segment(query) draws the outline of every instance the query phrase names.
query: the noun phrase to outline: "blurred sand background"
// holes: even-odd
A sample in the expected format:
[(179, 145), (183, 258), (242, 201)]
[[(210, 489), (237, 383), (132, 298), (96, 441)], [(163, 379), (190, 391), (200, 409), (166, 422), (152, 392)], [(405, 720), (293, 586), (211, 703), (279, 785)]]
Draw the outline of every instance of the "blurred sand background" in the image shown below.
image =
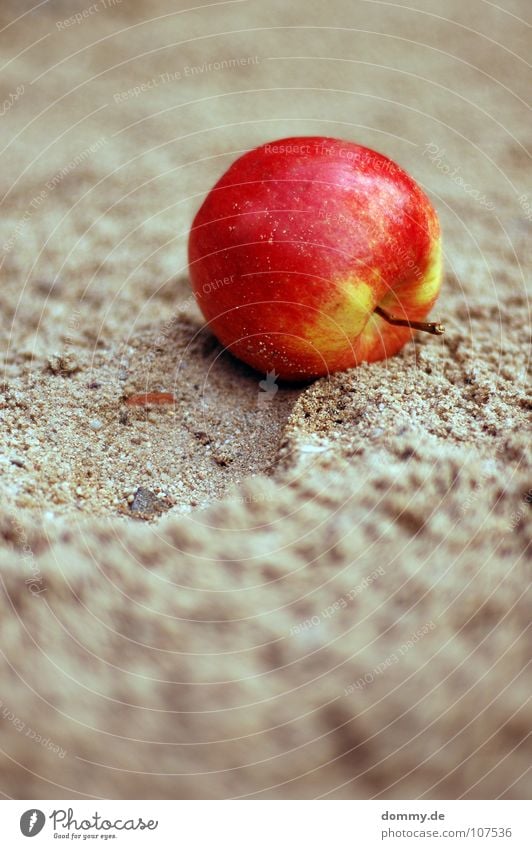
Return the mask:
[[(3, 3), (0, 7), (0, 96), (1, 428), (0, 791), (14, 798), (522, 798), (530, 795), (530, 579), (530, 482), (527, 450), (529, 310), (525, 281), (529, 268), (532, 195), (527, 148), (530, 36), (526, 0), (396, 3), (367, 0), (224, 2), (195, 7), (179, 2)], [(239, 153), (266, 140), (297, 134), (336, 135), (375, 148), (399, 162), (420, 182), (440, 213), (444, 236), (446, 279), (433, 316), (448, 326), (444, 338), (418, 338), (396, 358), (300, 387), (260, 388), (260, 377), (223, 352), (206, 329), (187, 288), (186, 243), (192, 216), (211, 185)], [(123, 398), (141, 392), (173, 392), (175, 406), (128, 407)]]

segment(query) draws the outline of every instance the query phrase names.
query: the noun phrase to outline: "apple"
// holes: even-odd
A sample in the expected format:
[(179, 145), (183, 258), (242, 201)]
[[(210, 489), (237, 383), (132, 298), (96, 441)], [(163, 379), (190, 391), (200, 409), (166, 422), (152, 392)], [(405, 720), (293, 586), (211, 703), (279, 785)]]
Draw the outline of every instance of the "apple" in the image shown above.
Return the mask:
[(444, 332), (440, 324), (422, 322), (436, 300), (441, 282), (441, 231), (435, 209), (412, 177), (386, 156), (354, 143), (326, 137), (293, 137), (261, 145), (238, 158), (212, 188), (195, 217), (189, 237), (189, 267), (193, 291), (203, 315), (219, 341), (242, 360), (263, 373), (274, 372), (283, 379), (298, 380), (313, 378), (397, 354), (418, 328), (436, 334)]

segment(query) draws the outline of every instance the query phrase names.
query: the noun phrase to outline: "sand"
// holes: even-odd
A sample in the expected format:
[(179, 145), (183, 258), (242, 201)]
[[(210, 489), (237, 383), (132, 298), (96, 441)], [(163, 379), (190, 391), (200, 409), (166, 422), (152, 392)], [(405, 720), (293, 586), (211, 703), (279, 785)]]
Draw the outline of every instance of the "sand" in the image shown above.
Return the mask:
[[(417, 12), (400, 3), (223, 3), (208, 9), (166, 2), (100, 3), (77, 22), (69, 3), (47, 3), (15, 21), (31, 5), (7, 2), (0, 7), (3, 53), (0, 178), (2, 500), (0, 510), (1, 643), (0, 738), (2, 794), (15, 798), (521, 798), (530, 796), (529, 692), (530, 604), (529, 303), (525, 283), (530, 261), (530, 197), (526, 185), (527, 2), (424, 3)], [(397, 357), (299, 386), (270, 383), (223, 351), (205, 326), (188, 287), (185, 244), (193, 214), (213, 182), (240, 152), (269, 139), (304, 133), (346, 137), (387, 153), (415, 176), (434, 202), (442, 220), (446, 269), (443, 290), (433, 315), (448, 327), (443, 338), (417, 336)], [(165, 393), (173, 403), (131, 404), (126, 401), (144, 393)]]

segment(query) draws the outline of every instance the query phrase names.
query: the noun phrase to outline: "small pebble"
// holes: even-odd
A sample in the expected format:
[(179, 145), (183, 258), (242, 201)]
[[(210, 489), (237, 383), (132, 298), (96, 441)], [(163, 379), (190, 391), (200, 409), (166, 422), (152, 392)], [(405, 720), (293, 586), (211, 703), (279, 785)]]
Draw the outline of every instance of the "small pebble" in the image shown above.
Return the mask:
[(154, 492), (144, 487), (139, 487), (134, 496), (128, 496), (128, 502), (130, 505), (131, 512), (141, 514), (141, 517), (146, 518), (152, 516), (158, 515), (169, 507), (161, 503)]

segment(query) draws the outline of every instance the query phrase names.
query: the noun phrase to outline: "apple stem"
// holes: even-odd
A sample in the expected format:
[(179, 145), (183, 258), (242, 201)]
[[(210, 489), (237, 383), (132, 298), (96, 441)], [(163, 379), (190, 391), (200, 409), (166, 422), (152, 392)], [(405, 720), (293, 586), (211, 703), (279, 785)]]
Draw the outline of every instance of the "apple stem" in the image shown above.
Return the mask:
[(429, 322), (411, 321), (407, 319), (396, 318), (388, 314), (385, 310), (378, 306), (377, 306), (374, 311), (391, 325), (404, 327), (408, 327), (412, 329), (426, 332), (435, 335), (441, 335), (446, 331), (442, 324), (435, 322)]

